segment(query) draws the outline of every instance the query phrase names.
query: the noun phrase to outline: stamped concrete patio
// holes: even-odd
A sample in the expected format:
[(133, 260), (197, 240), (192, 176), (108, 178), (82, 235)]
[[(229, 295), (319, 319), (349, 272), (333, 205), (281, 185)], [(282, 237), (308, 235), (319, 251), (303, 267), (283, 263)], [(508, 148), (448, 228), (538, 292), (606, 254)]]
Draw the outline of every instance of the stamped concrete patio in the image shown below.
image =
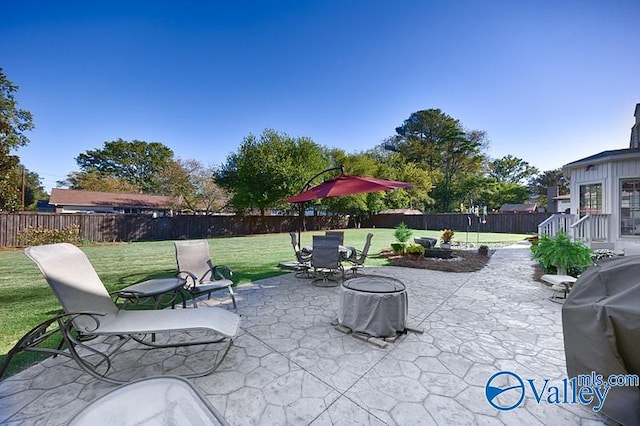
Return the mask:
[[(514, 372), (524, 379), (550, 379), (550, 383), (560, 384), (566, 376), (561, 323), (561, 306), (548, 300), (553, 291), (532, 279), (533, 266), (527, 244), (517, 244), (496, 250), (487, 267), (476, 273), (453, 273), (393, 267), (366, 268), (364, 272), (396, 277), (406, 284), (409, 297), (409, 324), (423, 329), (424, 333), (408, 333), (384, 349), (337, 331), (330, 323), (337, 318), (340, 289), (313, 287), (308, 280), (295, 278), (292, 274), (271, 278), (238, 288), (238, 311), (243, 317), (241, 334), (217, 372), (192, 381), (232, 425), (310, 424), (315, 425), (419, 425), (485, 424), (490, 425), (602, 424), (602, 419), (588, 408), (578, 404), (562, 403), (537, 402), (530, 391), (518, 407), (510, 411), (500, 411), (490, 405), (485, 396), (485, 384), (492, 375), (503, 370)], [(63, 424), (91, 401), (112, 390), (113, 386), (96, 380), (78, 370), (72, 362), (60, 358), (48, 360), (0, 383), (0, 424)], [(216, 356), (215, 349), (174, 349), (159, 356), (140, 350), (129, 351), (115, 363), (122, 377), (139, 377), (151, 374), (162, 367), (171, 374), (186, 371), (205, 357)]]

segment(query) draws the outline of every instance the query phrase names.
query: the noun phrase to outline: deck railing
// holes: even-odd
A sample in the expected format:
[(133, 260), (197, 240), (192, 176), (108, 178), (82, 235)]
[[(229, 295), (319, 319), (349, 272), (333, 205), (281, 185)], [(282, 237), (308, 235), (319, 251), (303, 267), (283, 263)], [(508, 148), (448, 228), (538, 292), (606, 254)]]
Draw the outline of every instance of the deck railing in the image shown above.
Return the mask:
[(610, 214), (588, 214), (577, 220), (575, 215), (563, 214), (554, 214), (538, 225), (538, 235), (543, 235), (553, 237), (558, 234), (559, 231), (563, 231), (575, 241), (580, 241), (590, 246), (594, 242), (609, 242), (609, 228)]
[(571, 236), (575, 239), (583, 242), (589, 246), (592, 242), (604, 242), (608, 241), (609, 231), (609, 214), (588, 214), (571, 225)]
[(570, 228), (574, 221), (574, 215), (567, 214), (563, 213), (557, 213), (559, 214), (554, 214), (538, 225), (538, 235), (541, 236), (545, 235), (546, 236), (553, 237), (558, 234), (559, 231), (562, 231), (570, 235)]

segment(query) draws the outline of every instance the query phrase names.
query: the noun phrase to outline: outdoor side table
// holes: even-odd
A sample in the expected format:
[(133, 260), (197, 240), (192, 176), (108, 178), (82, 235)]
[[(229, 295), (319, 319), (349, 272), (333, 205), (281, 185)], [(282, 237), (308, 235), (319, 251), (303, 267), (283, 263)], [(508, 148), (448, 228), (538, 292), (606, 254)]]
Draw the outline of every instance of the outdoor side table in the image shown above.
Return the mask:
[(125, 306), (130, 303), (134, 303), (139, 304), (144, 303), (148, 300), (154, 301), (154, 309), (157, 309), (164, 295), (170, 294), (172, 297), (170, 301), (173, 309), (178, 295), (183, 296), (182, 289), (186, 282), (186, 280), (179, 278), (160, 278), (147, 280), (124, 288), (117, 292), (117, 297), (125, 299)]
[(405, 285), (400, 281), (392, 277), (371, 275), (365, 275), (354, 278), (345, 279), (342, 286), (338, 323), (354, 331), (377, 337), (393, 337), (399, 332), (404, 332), (406, 328), (408, 305), (408, 298)]

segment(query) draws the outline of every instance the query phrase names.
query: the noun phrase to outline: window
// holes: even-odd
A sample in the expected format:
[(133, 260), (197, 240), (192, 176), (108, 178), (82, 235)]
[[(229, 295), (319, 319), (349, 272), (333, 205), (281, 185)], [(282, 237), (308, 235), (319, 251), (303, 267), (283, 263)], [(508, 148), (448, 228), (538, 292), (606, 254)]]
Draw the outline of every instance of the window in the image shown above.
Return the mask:
[(640, 235), (640, 178), (633, 178), (631, 179), (621, 179), (620, 184), (620, 225), (621, 235)]
[(597, 214), (602, 213), (602, 186), (601, 182), (596, 184), (580, 185), (579, 212), (579, 216), (582, 217), (588, 214)]

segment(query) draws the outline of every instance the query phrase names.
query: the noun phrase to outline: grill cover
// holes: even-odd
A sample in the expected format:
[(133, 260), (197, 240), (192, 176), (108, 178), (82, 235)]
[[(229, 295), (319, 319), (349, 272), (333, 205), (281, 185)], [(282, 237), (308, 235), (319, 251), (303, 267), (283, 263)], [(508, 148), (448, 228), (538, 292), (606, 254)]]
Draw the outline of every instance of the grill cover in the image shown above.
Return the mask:
[[(640, 375), (640, 256), (625, 256), (601, 262), (599, 265), (590, 267), (579, 277), (562, 308), (562, 319), (567, 370), (569, 377), (595, 372), (602, 375), (605, 379), (612, 374), (633, 374)], [(612, 387), (600, 412), (624, 425), (640, 425), (640, 389), (636, 387)]]

